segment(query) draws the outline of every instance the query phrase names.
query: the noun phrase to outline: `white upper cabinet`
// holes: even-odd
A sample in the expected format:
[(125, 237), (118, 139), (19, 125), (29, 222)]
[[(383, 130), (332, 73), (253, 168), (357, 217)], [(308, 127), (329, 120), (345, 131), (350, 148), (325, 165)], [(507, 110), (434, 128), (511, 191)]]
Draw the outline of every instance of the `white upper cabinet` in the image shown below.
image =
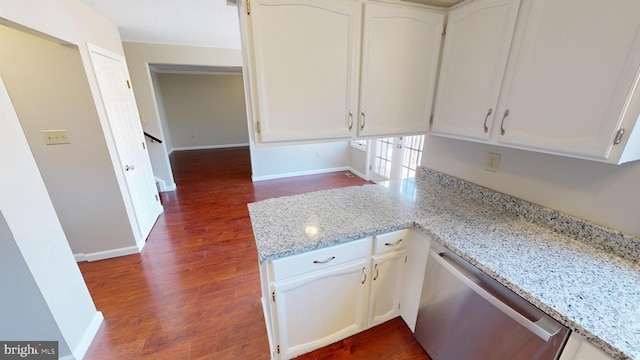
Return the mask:
[[(245, 63), (250, 80), (246, 83), (256, 139), (260, 143), (313, 141), (350, 139), (354, 137), (388, 136), (427, 132), (436, 78), (444, 16), (442, 12), (393, 4), (365, 3), (352, 0), (251, 0), (248, 7), (242, 2), (242, 23)], [(362, 25), (363, 11), (365, 19)]]
[(368, 137), (424, 133), (428, 131), (429, 119), (431, 112), (444, 20), (444, 14), (428, 10), (388, 4), (365, 3), (364, 19), (359, 118), (359, 135)]
[(248, 52), (253, 61), (250, 73), (254, 122), (259, 142), (271, 142), (351, 138), (357, 118), (349, 116), (349, 110), (355, 111), (357, 99), (357, 84), (361, 20), (361, 4), (356, 1), (334, 0), (251, 0), (247, 24), (250, 29)]
[[(498, 115), (500, 120), (495, 129), (498, 144), (569, 156), (617, 163), (637, 159), (640, 154), (638, 134), (631, 134), (640, 110), (640, 100), (635, 96), (640, 66), (640, 0), (624, 0), (610, 2), (595, 0), (566, 0), (560, 1), (536, 0), (523, 3), (510, 57), (510, 62), (502, 93), (503, 104)], [(619, 129), (624, 129), (624, 134), (617, 140)]]
[(519, 7), (520, 0), (477, 0), (457, 8), (449, 13), (433, 121), (431, 132), (435, 134), (465, 139), (488, 140), (491, 134), (491, 128), (497, 112), (497, 105)]

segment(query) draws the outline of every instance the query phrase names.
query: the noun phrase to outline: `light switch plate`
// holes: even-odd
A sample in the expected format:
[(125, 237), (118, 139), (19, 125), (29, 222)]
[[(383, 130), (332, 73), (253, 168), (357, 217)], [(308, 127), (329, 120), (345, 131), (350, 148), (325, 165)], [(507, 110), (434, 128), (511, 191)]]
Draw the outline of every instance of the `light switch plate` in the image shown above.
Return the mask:
[(41, 130), (43, 137), (44, 141), (46, 145), (63, 144), (68, 144), (70, 143), (67, 137), (66, 131), (67, 130), (63, 129), (58, 130)]

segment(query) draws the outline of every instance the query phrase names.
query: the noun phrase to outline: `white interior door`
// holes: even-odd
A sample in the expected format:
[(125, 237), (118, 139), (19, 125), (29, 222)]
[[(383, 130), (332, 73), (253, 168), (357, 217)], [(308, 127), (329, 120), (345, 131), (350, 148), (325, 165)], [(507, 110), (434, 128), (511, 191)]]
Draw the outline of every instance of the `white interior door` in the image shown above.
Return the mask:
[(99, 87), (116, 147), (120, 164), (124, 173), (139, 231), (138, 246), (141, 248), (163, 208), (159, 201), (158, 194), (148, 154), (144, 140), (138, 112), (123, 58), (93, 47), (90, 52)]

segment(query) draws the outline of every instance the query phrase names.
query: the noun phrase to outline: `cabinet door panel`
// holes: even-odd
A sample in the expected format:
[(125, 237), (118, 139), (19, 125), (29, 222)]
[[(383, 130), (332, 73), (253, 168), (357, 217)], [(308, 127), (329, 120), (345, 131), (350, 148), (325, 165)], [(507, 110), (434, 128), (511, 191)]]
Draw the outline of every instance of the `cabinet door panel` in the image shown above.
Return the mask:
[(634, 84), (640, 61), (640, 16), (640, 3), (636, 0), (623, 0), (612, 3), (593, 0), (569, 0), (561, 1), (535, 0), (522, 12), (526, 23), (521, 36), (514, 38), (514, 50), (512, 54), (514, 65), (509, 86), (505, 86), (506, 106), (510, 113), (501, 124), (505, 133), (497, 140), (504, 144), (561, 154), (597, 159), (606, 159), (612, 146), (614, 137), (624, 113), (626, 103)]
[(400, 307), (402, 298), (404, 293), (405, 275), (405, 260), (406, 250), (400, 250), (373, 257), (372, 278), (372, 286), (369, 309), (369, 326), (374, 326), (391, 319), (399, 315), (401, 311)]
[(491, 133), (491, 127), (497, 111), (497, 104), (519, 7), (520, 0), (479, 0), (451, 11), (447, 23), (447, 32), (444, 42), (442, 62), (432, 128), (432, 134), (483, 140), (488, 140)]
[(356, 333), (364, 329), (366, 325), (365, 308), (367, 302), (369, 277), (367, 259), (334, 268), (286, 281), (279, 282), (272, 285), (272, 291), (275, 295), (275, 302), (271, 301), (275, 315), (278, 338), (275, 342), (280, 345), (281, 356), (287, 359), (329, 344)]
[(431, 110), (443, 24), (444, 14), (422, 9), (414, 9), (392, 5), (366, 3), (365, 8), (360, 96), (359, 136), (382, 136), (427, 132)]
[(355, 111), (359, 39), (360, 23), (359, 2), (328, 0), (259, 0), (252, 2), (250, 19), (251, 23), (255, 66), (255, 84), (257, 99), (254, 110), (256, 118), (260, 123), (260, 142), (347, 138), (351, 137), (349, 110)]

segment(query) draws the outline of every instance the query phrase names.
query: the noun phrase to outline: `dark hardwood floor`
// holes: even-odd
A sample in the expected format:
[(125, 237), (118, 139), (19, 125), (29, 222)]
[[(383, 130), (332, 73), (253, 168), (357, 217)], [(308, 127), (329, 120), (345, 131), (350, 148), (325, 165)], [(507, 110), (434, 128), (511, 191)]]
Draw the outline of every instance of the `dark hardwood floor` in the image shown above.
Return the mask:
[[(340, 187), (360, 185), (366, 182), (356, 177), (348, 178), (342, 172), (252, 183), (248, 148), (188, 151), (172, 153), (171, 161), (178, 190), (161, 194), (164, 210), (154, 227), (141, 254), (79, 264), (81, 270), (97, 308), (104, 313), (105, 320), (84, 359), (98, 359), (269, 359), (269, 349), (260, 300), (260, 288), (256, 250), (246, 204), (269, 198)], [(397, 319), (304, 356), (300, 359), (430, 359), (416, 343), (402, 319)]]

